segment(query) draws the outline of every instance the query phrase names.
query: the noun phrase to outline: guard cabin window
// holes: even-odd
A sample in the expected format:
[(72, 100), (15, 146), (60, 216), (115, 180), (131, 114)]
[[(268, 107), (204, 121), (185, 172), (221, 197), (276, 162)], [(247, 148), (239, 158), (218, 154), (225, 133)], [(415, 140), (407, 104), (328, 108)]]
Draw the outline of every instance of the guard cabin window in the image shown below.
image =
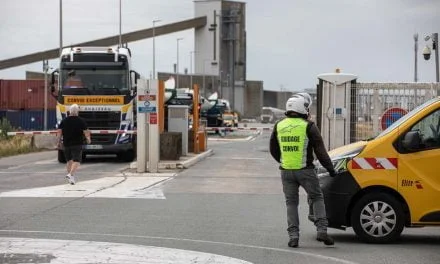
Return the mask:
[(63, 95), (125, 95), (129, 93), (129, 74), (127, 58), (122, 55), (120, 55), (117, 62), (114, 61), (115, 55), (113, 54), (88, 54), (74, 54), (74, 62), (70, 61), (70, 56), (64, 56), (61, 61), (61, 89)]

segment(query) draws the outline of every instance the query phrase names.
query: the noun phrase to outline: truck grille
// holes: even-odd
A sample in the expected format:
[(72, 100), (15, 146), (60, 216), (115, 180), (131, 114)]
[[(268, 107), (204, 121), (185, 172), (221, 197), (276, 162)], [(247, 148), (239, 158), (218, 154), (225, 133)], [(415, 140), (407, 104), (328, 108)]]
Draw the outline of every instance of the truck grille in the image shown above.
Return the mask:
[[(120, 124), (121, 112), (117, 111), (96, 112), (92, 111), (80, 111), (79, 116), (83, 118), (86, 122), (90, 130), (119, 130)], [(117, 136), (116, 134), (93, 134), (91, 138), (92, 140), (91, 144), (106, 145), (111, 144), (115, 144)]]

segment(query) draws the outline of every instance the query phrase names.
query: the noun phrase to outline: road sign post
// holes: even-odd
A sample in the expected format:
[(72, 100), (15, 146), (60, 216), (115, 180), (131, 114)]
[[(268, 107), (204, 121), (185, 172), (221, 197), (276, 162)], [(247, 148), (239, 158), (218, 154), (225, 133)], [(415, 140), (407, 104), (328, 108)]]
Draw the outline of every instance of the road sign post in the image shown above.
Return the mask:
[(137, 148), (138, 153), (137, 158), (137, 166), (138, 164), (137, 172), (158, 172), (158, 165), (160, 157), (159, 146), (159, 131), (157, 109), (157, 93), (159, 84), (158, 80), (144, 80), (140, 79), (138, 82), (137, 101), (137, 135), (138, 133)]

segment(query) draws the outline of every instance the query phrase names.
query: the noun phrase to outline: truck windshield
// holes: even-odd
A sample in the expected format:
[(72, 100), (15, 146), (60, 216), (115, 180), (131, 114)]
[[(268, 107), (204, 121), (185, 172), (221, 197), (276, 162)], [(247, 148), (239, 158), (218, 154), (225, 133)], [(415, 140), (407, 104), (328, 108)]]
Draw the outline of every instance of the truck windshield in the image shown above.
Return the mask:
[(68, 94), (70, 89), (77, 88), (81, 88), (86, 91), (86, 94), (107, 94), (111, 95), (118, 94), (124, 94), (128, 89), (128, 70), (121, 68), (96, 67), (90, 68), (76, 68), (74, 69), (65, 67), (61, 71), (61, 80), (63, 93)]
[(376, 138), (378, 138), (382, 137), (386, 135), (395, 129), (407, 120), (414, 116), (416, 114), (422, 109), (427, 107), (432, 104), (440, 100), (438, 99), (440, 98), (434, 98), (415, 108), (411, 111), (396, 121), (391, 125), (379, 134)]

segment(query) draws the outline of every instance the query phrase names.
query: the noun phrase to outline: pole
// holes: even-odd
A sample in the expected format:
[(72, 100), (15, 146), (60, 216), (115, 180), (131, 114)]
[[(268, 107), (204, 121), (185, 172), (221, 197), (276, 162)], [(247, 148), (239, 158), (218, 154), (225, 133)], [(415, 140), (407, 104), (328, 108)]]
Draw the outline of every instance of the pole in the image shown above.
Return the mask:
[(122, 47), (122, 13), (121, 8), (122, 10), (122, 5), (121, 1), (123, 0), (119, 0), (119, 47)]
[(434, 33), (432, 34), (433, 42), (434, 46), (435, 44), (435, 54), (436, 72), (436, 82), (439, 83), (439, 53), (438, 33)]
[(44, 78), (44, 118), (43, 116), (44, 122), (44, 129), (42, 130), (47, 130), (47, 117), (48, 99), (47, 95), (48, 91), (48, 82), (47, 84), (48, 79), (47, 75), (48, 69), (48, 60), (44, 60), (43, 62)]
[(179, 41), (183, 39), (184, 38), (177, 38), (177, 56), (176, 73), (176, 88), (177, 88), (181, 87), (179, 85)]
[(193, 52), (194, 51), (190, 51), (190, 73), (193, 73), (192, 58), (193, 54), (192, 56)]
[(418, 80), (418, 64), (417, 62), (418, 58), (418, 33), (414, 34), (414, 39), (415, 43), (414, 46), (415, 54), (414, 63), (415, 61), (414, 70), (414, 82), (417, 82)]
[(329, 148), (330, 150), (335, 148), (334, 143), (334, 142), (336, 138), (336, 94), (337, 84), (335, 80), (334, 84), (333, 99), (333, 140), (331, 142), (333, 143), (330, 149), (330, 146)]
[(206, 97), (205, 84), (205, 74), (206, 76), (205, 71), (205, 66), (206, 60), (204, 60), (203, 63), (203, 76), (202, 80), (204, 81), (202, 81), (203, 85), (203, 89), (202, 96)]
[(156, 59), (155, 56), (156, 56), (155, 53), (155, 24), (156, 22), (160, 22), (162, 20), (153, 20), (153, 37), (152, 35), (153, 43), (153, 79), (157, 78), (156, 77), (155, 62)]
[(59, 3), (59, 56), (61, 56), (63, 45), (63, 40), (62, 42), (63, 37), (62, 28), (62, 0), (60, 0)]
[(192, 59), (194, 51), (190, 51), (190, 89), (193, 89), (193, 72)]

